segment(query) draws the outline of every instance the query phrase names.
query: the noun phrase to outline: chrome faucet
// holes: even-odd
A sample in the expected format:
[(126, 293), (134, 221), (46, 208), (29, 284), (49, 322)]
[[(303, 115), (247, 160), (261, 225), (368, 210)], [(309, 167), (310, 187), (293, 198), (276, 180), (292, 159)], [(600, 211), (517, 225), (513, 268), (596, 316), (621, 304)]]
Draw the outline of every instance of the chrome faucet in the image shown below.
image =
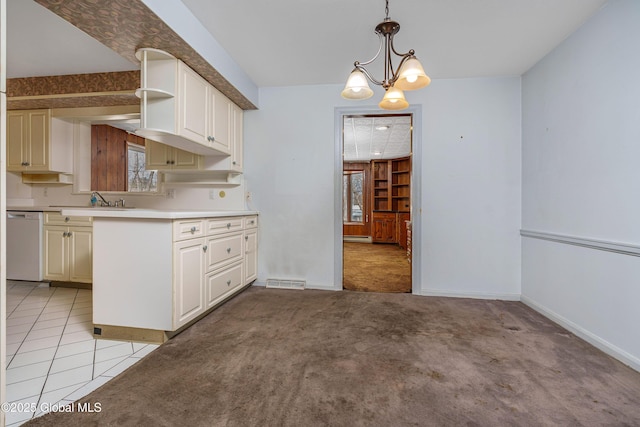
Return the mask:
[(99, 192), (96, 191), (92, 193), (92, 198), (99, 198), (100, 202), (100, 206), (105, 206), (109, 207), (111, 206), (111, 202), (107, 201)]

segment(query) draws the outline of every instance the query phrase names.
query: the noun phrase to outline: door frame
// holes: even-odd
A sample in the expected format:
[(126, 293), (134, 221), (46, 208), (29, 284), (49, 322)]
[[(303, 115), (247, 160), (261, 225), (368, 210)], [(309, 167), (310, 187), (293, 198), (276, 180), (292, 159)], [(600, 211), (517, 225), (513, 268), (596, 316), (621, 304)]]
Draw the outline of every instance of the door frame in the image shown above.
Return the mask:
[[(353, 115), (386, 115), (394, 113), (381, 110), (374, 106), (365, 106), (361, 107), (336, 107), (334, 113), (334, 254), (334, 290), (343, 290), (343, 229), (342, 208), (343, 164), (343, 124), (344, 116)], [(422, 257), (421, 253), (422, 219), (421, 186), (422, 180), (421, 176), (422, 164), (422, 106), (418, 103), (396, 113), (399, 114), (411, 114), (413, 126), (412, 133), (412, 156), (411, 189), (412, 253), (412, 293), (420, 295), (421, 291)]]

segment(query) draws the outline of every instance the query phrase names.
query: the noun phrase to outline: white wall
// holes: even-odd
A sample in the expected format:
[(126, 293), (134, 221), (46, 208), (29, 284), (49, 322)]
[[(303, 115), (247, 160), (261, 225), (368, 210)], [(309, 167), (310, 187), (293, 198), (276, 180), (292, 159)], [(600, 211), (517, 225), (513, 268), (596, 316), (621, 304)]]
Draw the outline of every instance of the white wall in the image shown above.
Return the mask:
[[(422, 104), (423, 140), (415, 142), (422, 145), (422, 235), (413, 239), (421, 241), (422, 282), (419, 293), (518, 299), (520, 289), (520, 78), (492, 79), (436, 80), (428, 88), (406, 95), (411, 104)], [(334, 108), (359, 106), (369, 110), (379, 97), (358, 103), (340, 98), (341, 85), (299, 87), (263, 88), (260, 92), (260, 110), (245, 112), (245, 164), (246, 190), (253, 192), (253, 206), (261, 212), (258, 279), (262, 283), (268, 278), (305, 279), (309, 287), (334, 288), (334, 163)]]
[[(522, 90), (523, 112), (523, 229), (579, 238), (588, 241), (604, 241), (640, 247), (640, 168), (637, 163), (640, 158), (640, 82), (639, 78), (640, 2), (633, 0), (611, 2), (575, 33), (523, 76)], [(589, 340), (638, 368), (640, 364), (640, 342), (637, 331), (640, 320), (638, 305), (640, 298), (640, 257), (631, 256), (523, 237), (522, 295), (524, 301), (549, 315)]]
[(493, 297), (503, 299), (519, 299), (520, 289), (520, 175), (521, 144), (520, 139), (520, 78), (490, 79), (436, 80), (424, 95), (422, 180), (423, 228), (422, 240), (423, 294)]

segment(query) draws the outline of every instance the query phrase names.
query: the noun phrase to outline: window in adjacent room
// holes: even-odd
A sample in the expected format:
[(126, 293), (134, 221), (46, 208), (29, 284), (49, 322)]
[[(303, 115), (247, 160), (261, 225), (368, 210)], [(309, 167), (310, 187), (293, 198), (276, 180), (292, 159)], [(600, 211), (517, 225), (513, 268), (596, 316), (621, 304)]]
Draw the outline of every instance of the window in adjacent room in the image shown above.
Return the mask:
[(137, 144), (129, 143), (127, 145), (127, 191), (132, 192), (153, 192), (157, 191), (157, 171), (153, 170), (147, 170), (145, 167), (145, 147)]
[(363, 205), (364, 200), (363, 196), (364, 172), (360, 171), (344, 171), (343, 174), (344, 183), (343, 188), (343, 222), (363, 222)]

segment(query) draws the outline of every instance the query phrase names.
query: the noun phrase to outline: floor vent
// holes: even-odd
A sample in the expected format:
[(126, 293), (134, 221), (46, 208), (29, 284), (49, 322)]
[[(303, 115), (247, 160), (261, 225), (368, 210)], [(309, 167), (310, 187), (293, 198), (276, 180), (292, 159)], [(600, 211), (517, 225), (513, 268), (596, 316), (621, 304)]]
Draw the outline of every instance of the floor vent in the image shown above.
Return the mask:
[(304, 290), (306, 282), (303, 280), (293, 280), (271, 279), (267, 279), (266, 286), (268, 288), (289, 289), (293, 289)]

